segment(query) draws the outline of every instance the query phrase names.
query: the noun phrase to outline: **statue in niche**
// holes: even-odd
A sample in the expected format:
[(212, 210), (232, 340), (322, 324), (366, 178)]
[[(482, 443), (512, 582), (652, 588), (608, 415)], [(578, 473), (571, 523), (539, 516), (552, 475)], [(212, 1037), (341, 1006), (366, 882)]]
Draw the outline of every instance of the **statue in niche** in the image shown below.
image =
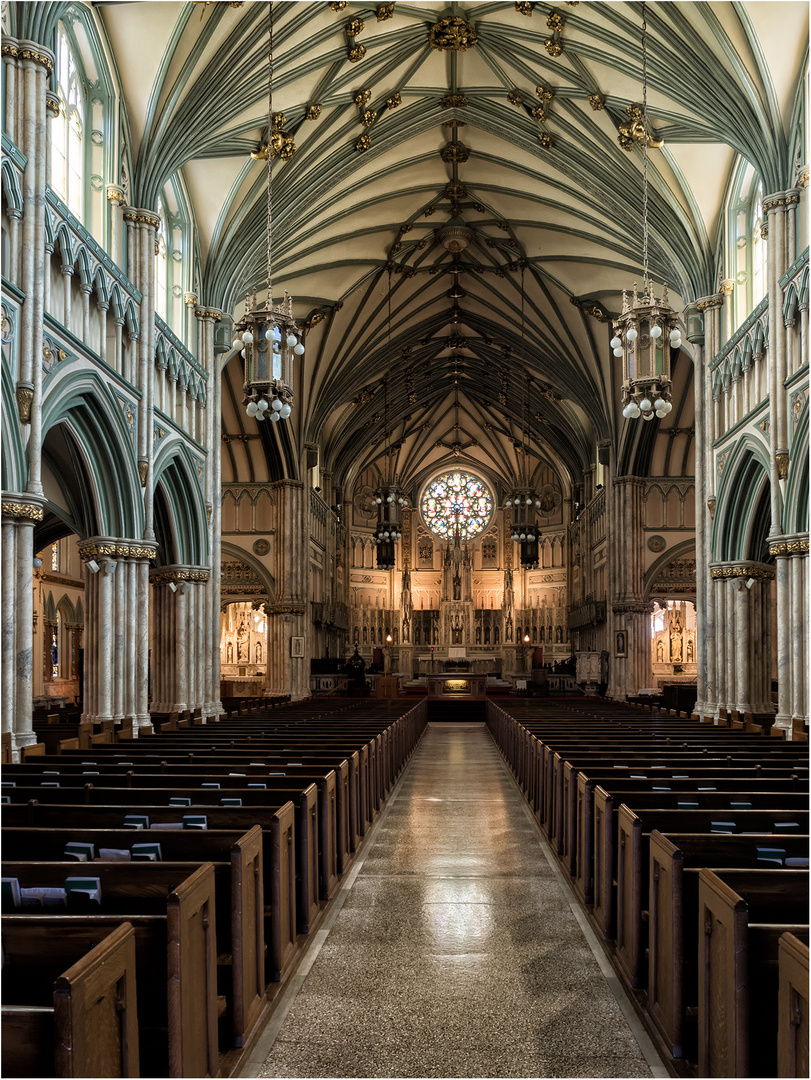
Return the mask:
[(477, 624), (475, 630), (475, 644), (480, 646), (482, 637), (482, 629), (480, 624)]
[(513, 633), (513, 629), (512, 618), (508, 615), (505, 626), (505, 641), (512, 641)]
[(490, 626), (489, 622), (485, 624), (484, 631), (484, 644), (490, 646), (491, 633)]
[(414, 645), (421, 645), (421, 626), (419, 622), (416, 622), (414, 629)]
[(563, 639), (563, 634), (562, 629), (559, 625), (556, 629), (556, 643), (562, 643)]
[(233, 643), (229, 641), (226, 646), (226, 663), (231, 664), (233, 663)]
[(493, 637), (494, 645), (498, 646), (500, 643), (500, 629), (498, 623), (494, 626)]
[(435, 616), (432, 621), (432, 636), (433, 644), (435, 645), (438, 643), (439, 629), (438, 619)]
[(461, 577), (457, 569), (453, 578), (453, 599), (457, 601), (461, 600)]
[(248, 631), (244, 619), (240, 623), (237, 632), (237, 662), (248, 662)]
[(399, 645), (399, 628), (395, 625), (392, 632), (393, 642), (395, 645)]
[(262, 644), (258, 641), (255, 646), (255, 662), (261, 665), (263, 656)]
[(671, 648), (671, 663), (682, 663), (682, 640), (680, 624), (677, 621), (670, 636)]
[(402, 625), (402, 640), (404, 644), (408, 643), (410, 639), (409, 622), (408, 616), (406, 615), (403, 620)]
[(662, 639), (660, 638), (657, 643), (656, 651), (657, 659), (658, 663), (664, 663), (664, 648)]
[(692, 638), (687, 640), (686, 655), (686, 662), (690, 663), (694, 662), (694, 643)]
[(362, 633), (362, 638), (364, 646), (368, 645), (368, 634), (367, 627), (364, 625)]

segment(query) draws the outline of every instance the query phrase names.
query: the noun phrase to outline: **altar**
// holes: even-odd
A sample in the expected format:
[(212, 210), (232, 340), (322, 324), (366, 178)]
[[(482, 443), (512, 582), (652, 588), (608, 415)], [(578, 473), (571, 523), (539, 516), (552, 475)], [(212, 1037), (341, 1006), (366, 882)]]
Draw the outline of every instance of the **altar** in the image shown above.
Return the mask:
[(451, 699), (486, 700), (487, 675), (478, 673), (460, 673), (428, 674), (425, 678), (429, 699)]

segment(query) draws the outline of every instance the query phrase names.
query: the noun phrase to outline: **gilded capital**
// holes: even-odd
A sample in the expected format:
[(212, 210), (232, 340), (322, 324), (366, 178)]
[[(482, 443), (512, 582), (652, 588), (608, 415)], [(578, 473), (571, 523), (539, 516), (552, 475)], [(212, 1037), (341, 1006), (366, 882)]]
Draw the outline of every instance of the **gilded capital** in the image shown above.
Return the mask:
[(44, 513), (42, 506), (32, 502), (12, 500), (2, 500), (2, 516), (35, 522), (43, 521)]

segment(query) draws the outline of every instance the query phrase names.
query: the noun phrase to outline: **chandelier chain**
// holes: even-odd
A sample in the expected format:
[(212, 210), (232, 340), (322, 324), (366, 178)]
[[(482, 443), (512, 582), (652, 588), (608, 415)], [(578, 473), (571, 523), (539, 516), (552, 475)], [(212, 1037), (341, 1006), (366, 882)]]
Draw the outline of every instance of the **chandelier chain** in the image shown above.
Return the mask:
[(272, 94), (273, 72), (273, 2), (269, 0), (268, 9), (269, 20), (268, 41), (268, 62), (269, 66), (268, 85), (267, 170), (267, 299), (268, 310), (272, 312), (273, 307), (272, 292), (272, 241), (271, 237), (272, 223), (272, 152), (273, 130)]
[(647, 294), (649, 273), (648, 272), (648, 131), (647, 108), (647, 41), (646, 4), (643, 0), (642, 7), (642, 58), (643, 80), (643, 219), (643, 293)]

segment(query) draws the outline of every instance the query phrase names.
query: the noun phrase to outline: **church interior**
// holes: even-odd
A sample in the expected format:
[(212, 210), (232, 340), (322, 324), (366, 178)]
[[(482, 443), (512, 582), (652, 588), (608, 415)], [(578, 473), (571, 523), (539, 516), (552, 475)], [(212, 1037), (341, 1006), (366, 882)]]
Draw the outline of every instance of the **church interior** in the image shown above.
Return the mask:
[[(705, 747), (763, 747), (756, 770), (791, 828), (808, 810), (792, 800), (807, 780), (809, 702), (808, 7), (804, 0), (433, 2), (5, 0), (2, 5), (2, 734), (9, 802), (45, 800), (12, 771), (100, 753), (125, 740), (129, 757), (254, 718), (262, 734), (306, 724), (330, 746), (329, 726), (377, 739), (377, 801), (348, 841), (345, 867), (382, 819), (408, 826), (403, 791), (427, 798), (415, 762), (449, 783), (463, 734), (485, 738), (498, 766), (482, 787), (498, 800), (515, 785), (575, 881), (579, 789), (535, 747), (581, 729), (607, 762), (630, 726)], [(670, 1029), (654, 1017), (658, 1051), (610, 1065), (526, 1060), (526, 1075), (727, 1075), (707, 1042), (690, 1071)], [(329, 1075), (280, 1055), (274, 1072), (249, 1056), (173, 1060), (171, 1075), (260, 1075)], [(807, 930), (792, 930), (805, 958), (803, 1050), (786, 1076), (808, 1073)], [(621, 931), (584, 884), (578, 893), (605, 939)], [(269, 964), (286, 986), (282, 944), (265, 929)], [(9, 807), (10, 826), (52, 825)], [(313, 871), (329, 911), (326, 863)], [(785, 754), (787, 778), (767, 756)]]

